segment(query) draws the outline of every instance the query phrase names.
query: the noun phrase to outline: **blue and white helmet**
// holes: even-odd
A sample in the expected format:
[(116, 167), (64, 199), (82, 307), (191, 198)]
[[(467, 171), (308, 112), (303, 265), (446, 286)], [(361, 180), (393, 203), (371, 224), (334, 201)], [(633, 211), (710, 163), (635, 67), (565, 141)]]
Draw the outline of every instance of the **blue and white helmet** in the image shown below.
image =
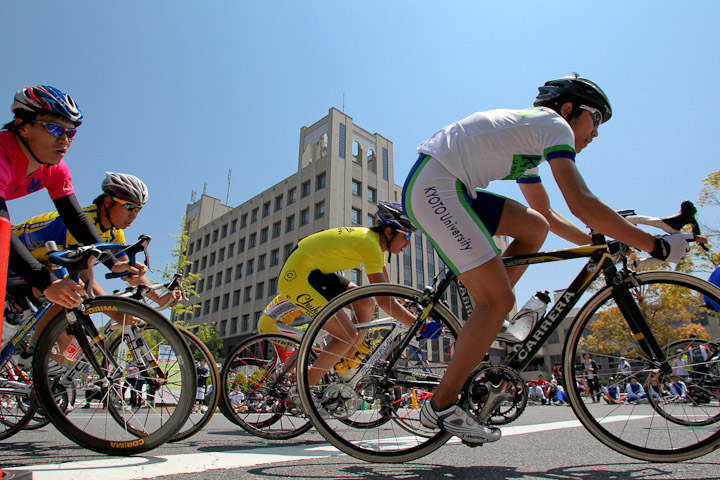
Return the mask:
[(375, 216), (379, 224), (396, 229), (412, 232), (416, 232), (416, 227), (408, 217), (403, 212), (402, 205), (382, 201), (378, 203), (378, 210)]
[(26, 86), (15, 94), (11, 109), (17, 118), (28, 118), (27, 112), (33, 115), (44, 113), (52, 113), (63, 117), (78, 125), (82, 124), (83, 116), (81, 111), (69, 95), (51, 86), (40, 85), (38, 86)]

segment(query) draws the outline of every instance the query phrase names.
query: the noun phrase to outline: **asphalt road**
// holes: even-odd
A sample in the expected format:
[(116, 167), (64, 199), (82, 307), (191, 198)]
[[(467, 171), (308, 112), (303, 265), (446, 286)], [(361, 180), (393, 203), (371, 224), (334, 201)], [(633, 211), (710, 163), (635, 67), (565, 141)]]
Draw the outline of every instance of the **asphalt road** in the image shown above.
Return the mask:
[(248, 435), (218, 414), (203, 431), (186, 441), (165, 445), (143, 456), (131, 457), (106, 457), (73, 445), (50, 426), (34, 431), (25, 431), (3, 442), (0, 451), (0, 468), (12, 472), (18, 468), (25, 471), (31, 470), (34, 480), (106, 480), (142, 478), (194, 480), (235, 479), (341, 479), (345, 480), (412, 479), (568, 479), (588, 480), (601, 479), (720, 479), (720, 451), (692, 461), (676, 464), (653, 464), (628, 458), (602, 445), (574, 421), (571, 408), (551, 406), (532, 406), (514, 423), (504, 428), (504, 436), (499, 442), (476, 448), (470, 448), (453, 441), (427, 457), (405, 464), (369, 464), (339, 453), (313, 430), (295, 439), (286, 441), (268, 441)]

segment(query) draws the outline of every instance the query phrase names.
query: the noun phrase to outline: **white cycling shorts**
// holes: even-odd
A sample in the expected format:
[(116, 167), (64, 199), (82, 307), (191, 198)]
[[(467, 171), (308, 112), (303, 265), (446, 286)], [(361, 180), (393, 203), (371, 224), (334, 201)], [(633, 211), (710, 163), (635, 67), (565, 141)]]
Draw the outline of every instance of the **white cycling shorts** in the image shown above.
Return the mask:
[(404, 209), (409, 217), (432, 241), (439, 254), (455, 274), (461, 274), (487, 262), (500, 253), (492, 238), (497, 228), (505, 201), (504, 197), (480, 189), (474, 190), (475, 198), (470, 196), (464, 184), (438, 161), (432, 157), (422, 154), (413, 167), (405, 183), (402, 196)]

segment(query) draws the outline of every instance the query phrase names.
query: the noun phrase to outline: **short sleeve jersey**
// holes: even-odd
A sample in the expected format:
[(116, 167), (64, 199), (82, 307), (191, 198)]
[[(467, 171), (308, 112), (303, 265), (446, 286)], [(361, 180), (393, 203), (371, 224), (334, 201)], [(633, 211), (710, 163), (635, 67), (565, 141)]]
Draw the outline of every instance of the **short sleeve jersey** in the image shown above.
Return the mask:
[(70, 172), (64, 160), (56, 165), (42, 166), (33, 172), (30, 176), (26, 176), (28, 166), (28, 162), (20, 148), (17, 140), (12, 132), (3, 129), (0, 133), (0, 196), (6, 200), (10, 200), (22, 197), (43, 189), (47, 189), (51, 198), (56, 199), (74, 193)]
[(575, 159), (574, 134), (571, 127), (563, 117), (550, 109), (540, 107), (522, 110), (501, 109), (475, 113), (442, 129), (418, 147), (419, 153), (428, 155), (438, 160), (472, 192), (476, 188), (486, 188), (492, 180), (515, 180), (520, 183), (534, 183), (540, 181), (537, 167), (541, 162), (560, 157)]
[[(13, 227), (13, 232), (23, 243), (37, 260), (47, 265), (47, 249), (44, 244), (48, 241), (55, 241), (60, 251), (73, 243), (79, 243), (68, 230), (66, 225), (57, 212), (52, 212), (33, 217)], [(104, 242), (125, 243), (124, 230), (114, 228), (104, 231), (101, 227), (98, 216), (98, 206), (94, 204), (83, 209), (86, 214), (95, 225)]]
[(379, 243), (379, 234), (367, 228), (358, 228), (342, 227), (323, 231), (310, 235), (299, 242), (298, 248), (302, 253), (302, 263), (310, 269), (318, 269), (324, 273), (338, 272), (343, 270), (364, 267), (366, 274), (382, 273), (385, 265), (384, 255)]

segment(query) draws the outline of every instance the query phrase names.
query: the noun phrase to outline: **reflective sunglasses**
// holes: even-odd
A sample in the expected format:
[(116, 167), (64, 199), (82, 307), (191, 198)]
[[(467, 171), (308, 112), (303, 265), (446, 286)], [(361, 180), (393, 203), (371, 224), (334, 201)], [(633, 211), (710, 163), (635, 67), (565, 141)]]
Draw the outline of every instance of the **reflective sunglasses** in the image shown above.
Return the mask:
[(64, 134), (66, 134), (69, 140), (73, 140), (77, 133), (77, 129), (75, 128), (68, 129), (62, 125), (56, 123), (40, 121), (35, 120), (34, 122), (44, 127), (46, 131), (55, 137), (60, 137)]
[(130, 212), (139, 212), (143, 207), (129, 201), (116, 198), (117, 197), (111, 197), (114, 201), (120, 204), (126, 210)]
[(597, 109), (584, 105), (580, 104), (579, 108), (587, 111), (590, 112), (591, 115), (594, 123), (594, 127), (597, 128), (602, 122), (602, 116), (601, 112)]
[(397, 231), (402, 234), (404, 234), (406, 240), (410, 240), (412, 235), (412, 232), (405, 231), (405, 230), (398, 229)]

